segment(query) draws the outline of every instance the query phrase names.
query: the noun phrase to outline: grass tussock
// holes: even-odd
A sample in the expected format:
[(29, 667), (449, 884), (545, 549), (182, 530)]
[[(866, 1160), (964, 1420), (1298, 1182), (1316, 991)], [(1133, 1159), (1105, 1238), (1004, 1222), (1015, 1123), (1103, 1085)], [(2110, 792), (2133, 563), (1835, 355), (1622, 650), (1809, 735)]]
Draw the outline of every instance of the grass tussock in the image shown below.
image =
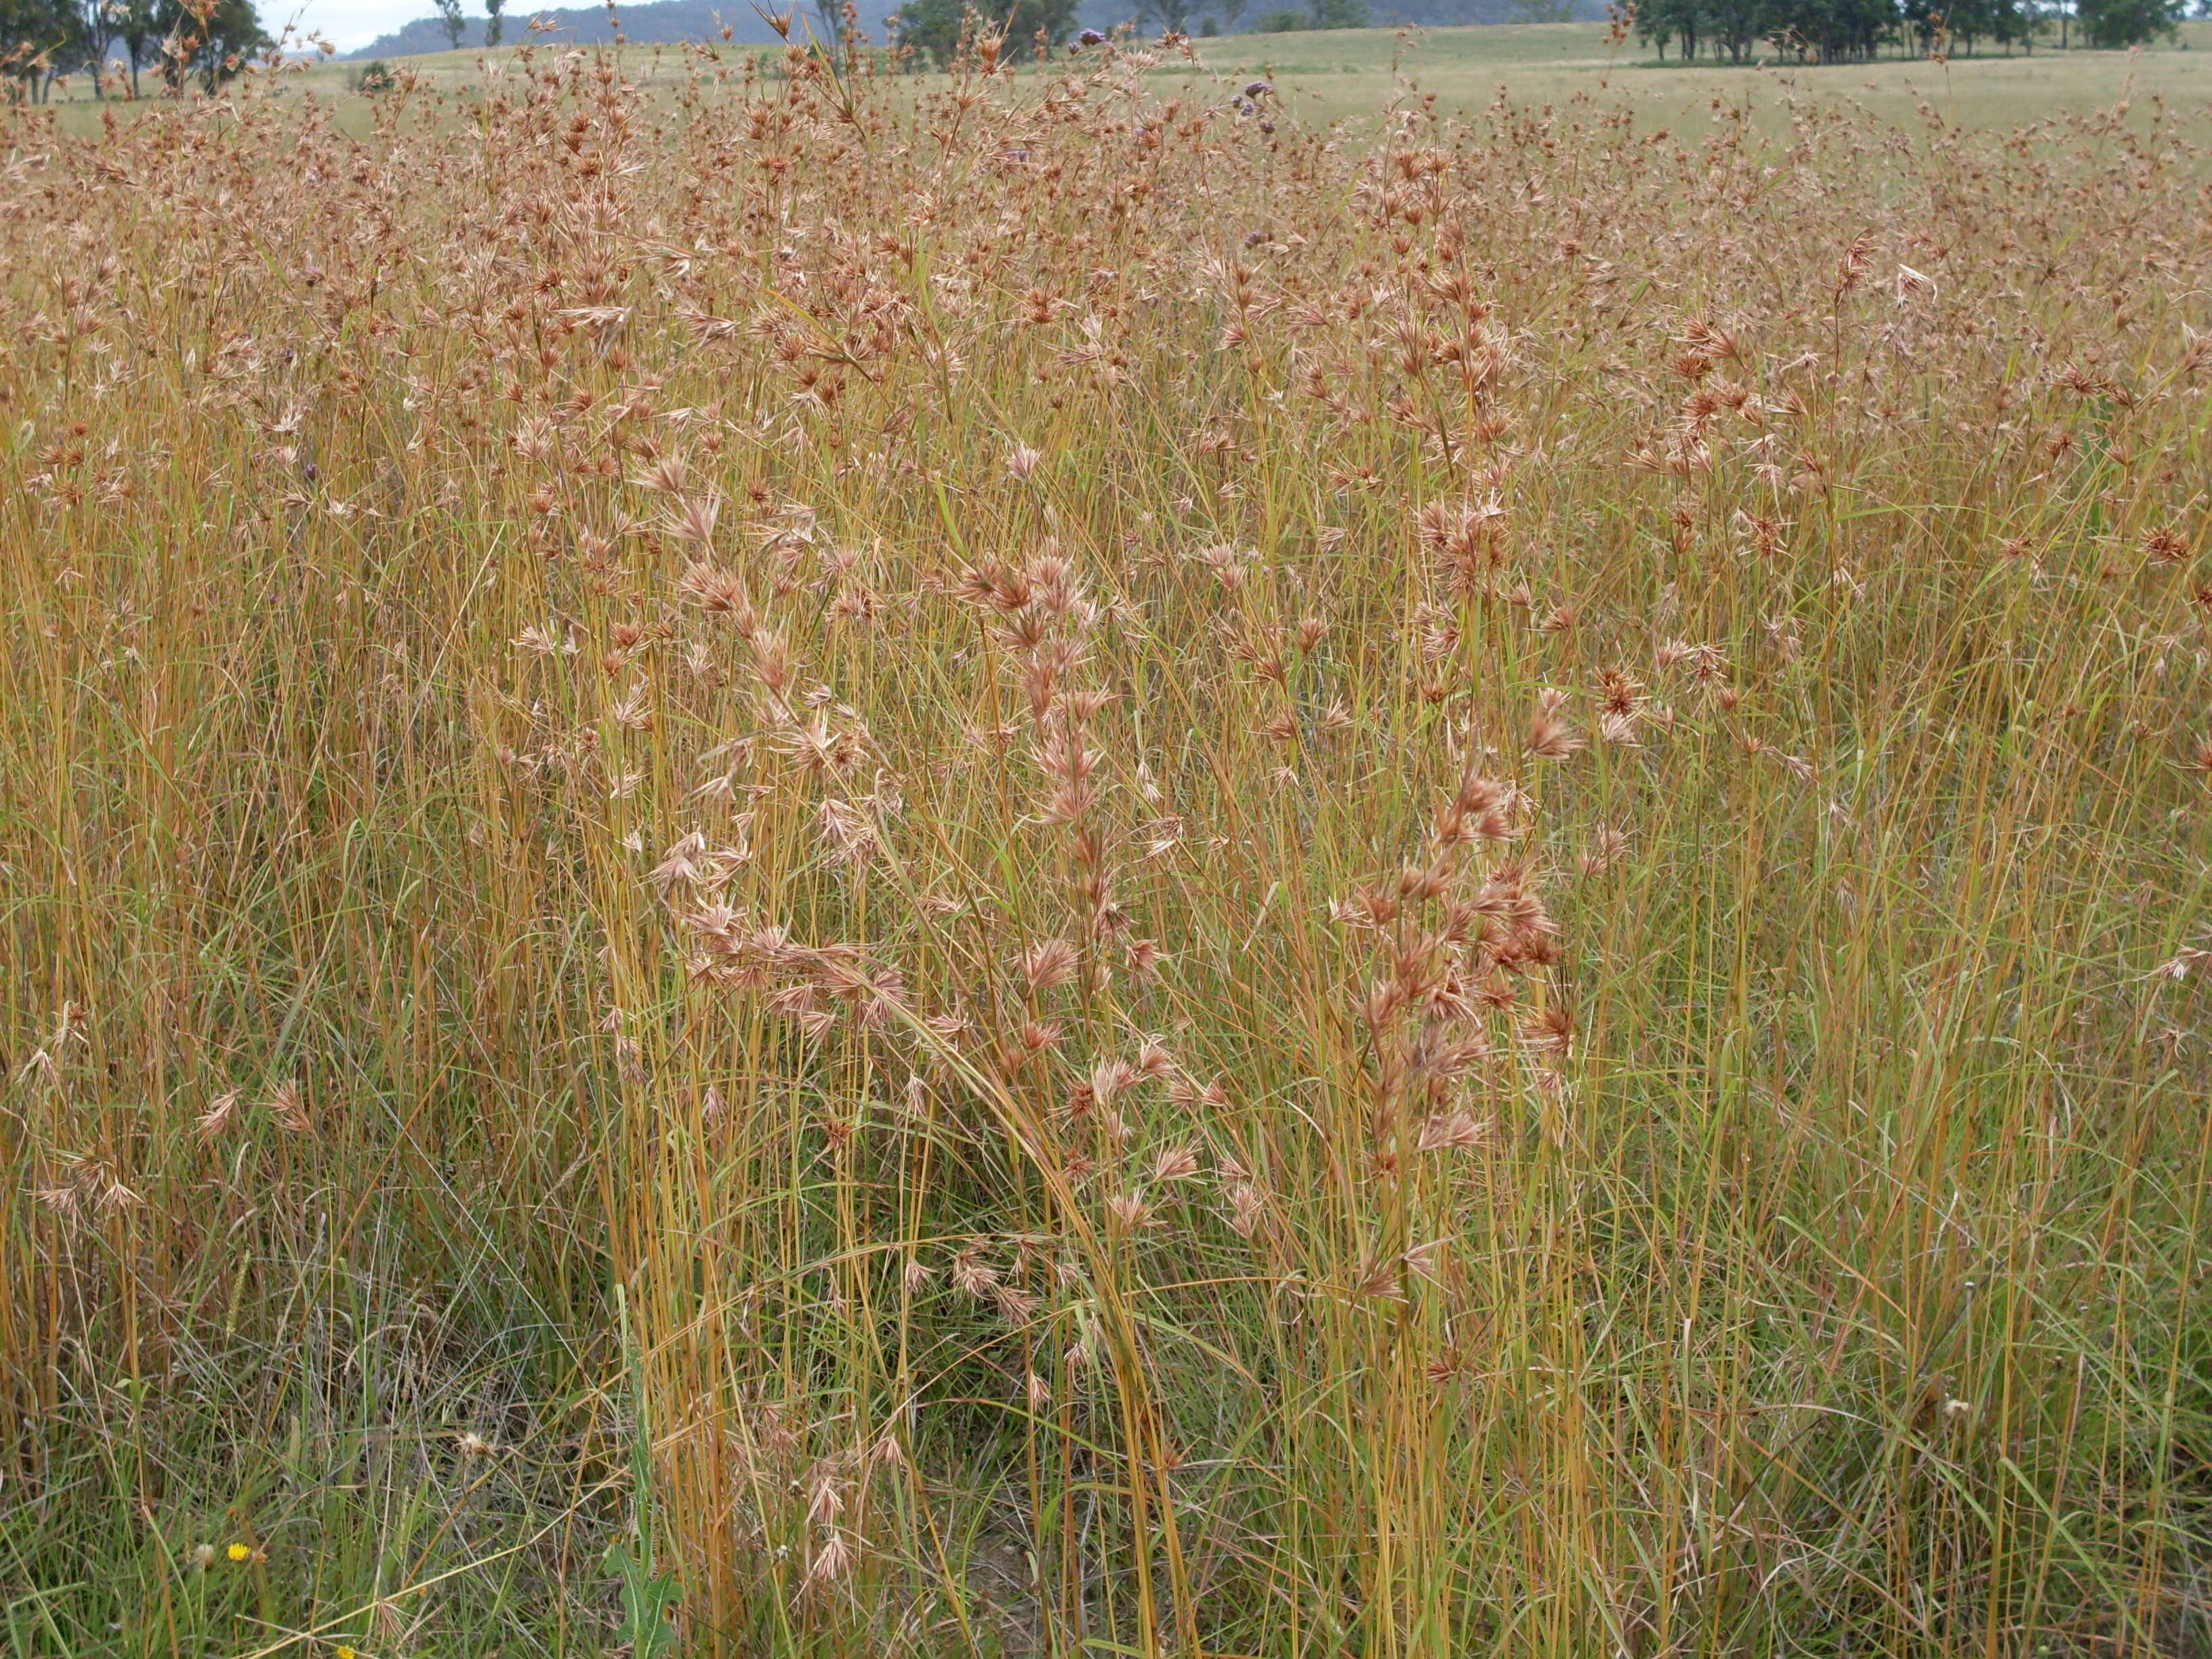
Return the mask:
[(2195, 1655), (2212, 1639), (2212, 1310), (2206, 1305), (2209, 330), (2204, 124), (2158, 109), (1990, 136), (1789, 107), (1767, 137), (1738, 103), (1672, 137), (1599, 100), (1447, 122), (1411, 95), (1357, 131), (1304, 131), (1263, 85), (1175, 84), (1139, 54), (889, 88), (811, 57), (648, 97), (590, 54), (523, 51), (465, 97), (400, 88), (362, 143), (252, 89), (70, 138), (17, 113), (0, 190), (0, 1614), (19, 1651), (929, 1655)]

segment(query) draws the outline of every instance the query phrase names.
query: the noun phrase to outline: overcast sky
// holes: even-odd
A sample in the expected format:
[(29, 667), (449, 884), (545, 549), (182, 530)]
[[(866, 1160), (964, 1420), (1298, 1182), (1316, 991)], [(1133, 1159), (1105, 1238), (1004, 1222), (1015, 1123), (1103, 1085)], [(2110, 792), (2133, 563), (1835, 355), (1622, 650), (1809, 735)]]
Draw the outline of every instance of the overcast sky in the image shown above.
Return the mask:
[[(364, 45), (417, 17), (434, 15), (434, 8), (428, 0), (259, 0), (258, 7), (265, 27), (275, 32), (283, 22), (296, 16), (301, 29), (321, 32), (343, 51)], [(481, 0), (464, 0), (464, 9), (472, 16), (482, 14)], [(510, 5), (510, 14), (528, 9)]]

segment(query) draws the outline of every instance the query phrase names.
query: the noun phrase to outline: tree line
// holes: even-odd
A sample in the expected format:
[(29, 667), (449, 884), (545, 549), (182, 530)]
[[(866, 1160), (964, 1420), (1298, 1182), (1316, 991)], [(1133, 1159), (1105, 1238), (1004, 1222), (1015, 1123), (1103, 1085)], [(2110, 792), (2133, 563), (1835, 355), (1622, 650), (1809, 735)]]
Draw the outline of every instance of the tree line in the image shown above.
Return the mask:
[(133, 98), (142, 94), (142, 72), (150, 73), (159, 88), (176, 94), (194, 84), (210, 92), (271, 43), (251, 0), (0, 0), (0, 92), (15, 100), (42, 102), (64, 77), (87, 75), (101, 97), (127, 90)]
[[(1626, 21), (1645, 44), (1656, 44), (1660, 57), (1742, 63), (1779, 56), (1814, 63), (1846, 63), (1872, 60), (1887, 48), (1922, 57), (1936, 53), (1972, 55), (1985, 48), (2032, 52), (2039, 41), (2100, 48), (2125, 47), (2172, 35), (2185, 15), (2185, 0), (1643, 0), (1616, 14), (1616, 27)], [(2212, 0), (2198, 0), (2199, 15), (2212, 16)]]
[[(1821, 64), (1868, 61), (1888, 49), (1915, 55), (1976, 53), (1986, 48), (2032, 51), (2043, 40), (2063, 46), (2125, 47), (2174, 33), (2189, 0), (1643, 0), (1611, 11), (1621, 39), (1632, 29), (1662, 57), (1744, 63), (1781, 57)], [(940, 62), (955, 54), (963, 33), (978, 27), (1001, 33), (1017, 53), (1037, 33), (1058, 42), (1073, 29), (1078, 0), (907, 0), (897, 17), (899, 42)], [(1210, 34), (1245, 27), (1259, 29), (1358, 27), (1370, 21), (1368, 0), (1307, 0), (1306, 9), (1247, 11), (1247, 0), (1134, 0), (1137, 23), (1168, 33)], [(1570, 12), (1573, 0), (1516, 0), (1528, 15)], [(2199, 15), (2212, 17), (2212, 0), (2197, 0)], [(827, 17), (841, 0), (816, 0)]]

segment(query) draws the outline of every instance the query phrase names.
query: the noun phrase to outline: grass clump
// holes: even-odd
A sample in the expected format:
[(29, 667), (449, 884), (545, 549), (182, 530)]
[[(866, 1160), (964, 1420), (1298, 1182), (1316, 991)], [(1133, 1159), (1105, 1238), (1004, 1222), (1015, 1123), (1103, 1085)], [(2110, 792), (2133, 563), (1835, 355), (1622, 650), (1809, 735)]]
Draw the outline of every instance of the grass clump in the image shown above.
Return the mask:
[(364, 143), (252, 89), (71, 140), (23, 113), (5, 201), (0, 808), (7, 991), (0, 1041), (0, 1619), (31, 1650), (992, 1654), (2189, 1653), (2206, 1641), (2212, 1322), (2205, 1309), (2206, 371), (2203, 124), (2160, 108), (1986, 137), (1792, 105), (1770, 138), (1738, 101), (1684, 137), (1598, 98), (1449, 121), (1410, 95), (1359, 130), (1304, 131), (1266, 82), (1219, 84), (1115, 47), (1017, 80), (971, 60), (918, 94), (797, 51), (774, 82), (700, 58), (665, 99), (586, 52), (518, 52), (469, 96), (395, 88)]

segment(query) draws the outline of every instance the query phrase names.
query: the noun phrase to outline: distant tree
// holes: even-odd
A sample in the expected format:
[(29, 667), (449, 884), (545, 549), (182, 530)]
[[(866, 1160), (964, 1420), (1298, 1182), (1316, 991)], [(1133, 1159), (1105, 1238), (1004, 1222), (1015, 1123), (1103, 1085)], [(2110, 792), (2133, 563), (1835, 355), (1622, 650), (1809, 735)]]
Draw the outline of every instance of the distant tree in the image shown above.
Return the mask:
[[(1823, 64), (1869, 61), (1883, 44), (1899, 38), (1899, 0), (1645, 0), (1634, 12), (1635, 33), (1644, 42), (1656, 43), (1662, 60), (1671, 45), (1678, 47), (1683, 61), (1695, 60), (1701, 50), (1738, 64), (1781, 58)], [(1966, 0), (1966, 3), (2015, 8), (2022, 0)], [(1948, 0), (1909, 0), (1910, 3), (1936, 7)]]
[(434, 0), (441, 26), (447, 35), (450, 49), (459, 49), (465, 39), (466, 26), (462, 9), (462, 0)]
[(1872, 60), (1881, 45), (1897, 40), (1899, 15), (1897, 0), (1812, 0), (1800, 22), (1801, 32), (1812, 43), (1816, 61), (1830, 64)]
[(899, 10), (885, 20), (897, 45), (942, 67), (951, 60), (963, 38), (966, 27), (966, 9), (960, 0), (906, 0)]
[(1148, 28), (1156, 24), (1162, 33), (1188, 34), (1198, 14), (1206, 9), (1205, 0), (1139, 0), (1137, 15), (1139, 24)]
[(503, 14), (507, 0), (483, 0), (487, 17), (483, 37), (483, 44), (486, 48), (497, 48), (503, 40)]
[(2075, 11), (2085, 41), (2093, 47), (2114, 48), (2137, 45), (2175, 33), (2183, 15), (2183, 0), (2079, 0)]
[(1639, 6), (1637, 14), (1637, 30), (1640, 40), (1656, 43), (1659, 56), (1663, 62), (1669, 44), (1679, 43), (1680, 55), (1685, 62), (1694, 58), (1698, 52), (1703, 12), (1702, 0), (1650, 0), (1648, 5)]
[(994, 0), (993, 11), (1003, 13), (1009, 48), (1017, 58), (1026, 57), (1041, 34), (1048, 47), (1060, 46), (1075, 31), (1080, 0)]
[(1979, 0), (1990, 38), (2004, 49), (2008, 56), (2015, 44), (2026, 43), (2031, 46), (2038, 21), (2032, 0)]
[(1948, 26), (1947, 17), (1954, 0), (1902, 0), (1900, 13), (1903, 31), (1913, 50), (1923, 57), (1932, 52), (1945, 37)]
[(1255, 28), (1261, 33), (1287, 33), (1304, 29), (1309, 26), (1309, 21), (1304, 14), (1291, 9), (1277, 9), (1261, 15), (1256, 21)]
[(1758, 56), (1761, 46), (1778, 23), (1778, 9), (1767, 0), (1701, 0), (1702, 33), (1711, 40), (1715, 55), (1725, 51), (1730, 62), (1740, 64)]
[(1311, 27), (1317, 29), (1343, 29), (1365, 27), (1370, 19), (1366, 0), (1311, 0)]
[(1136, 0), (1135, 21), (1141, 29), (1167, 33), (1217, 36), (1232, 30), (1246, 9), (1248, 0)]
[[(1662, 60), (1669, 46), (1679, 47), (1685, 63), (1696, 58), (1701, 50), (1736, 64), (1781, 58), (1805, 64), (1866, 63), (1887, 43), (1899, 38), (1899, 0), (1646, 0), (1634, 10), (1637, 39), (1656, 44)], [(1968, 3), (2014, 7), (2022, 0), (1967, 0)], [(1947, 0), (1909, 0), (1909, 3), (1936, 7)]]
[(1972, 56), (1979, 42), (1986, 39), (2008, 46), (2015, 40), (2025, 38), (2033, 24), (2022, 0), (1905, 0), (1904, 16), (1924, 50), (1941, 34), (1949, 52)]
[(109, 51), (115, 40), (120, 20), (117, 0), (77, 0), (67, 21), (66, 64), (83, 69), (92, 76), (95, 97), (105, 97), (104, 77)]
[(1214, 35), (1233, 29), (1246, 9), (1247, 0), (1137, 0), (1136, 18), (1141, 27), (1149, 30), (1156, 27), (1161, 33), (1188, 34), (1194, 32)]
[(173, 94), (180, 93), (187, 83), (197, 79), (204, 92), (212, 94), (221, 82), (234, 76), (253, 54), (271, 45), (251, 0), (155, 0), (153, 19), (161, 41), (157, 48), (163, 78)]
[(12, 97), (21, 101), (37, 101), (47, 94), (58, 67), (66, 64), (77, 50), (81, 19), (54, 0), (0, 0), (0, 72), (13, 86)]
[(1040, 33), (1048, 46), (1058, 46), (1073, 31), (1079, 0), (909, 0), (887, 21), (895, 27), (896, 42), (941, 66), (951, 63), (964, 43), (986, 32), (1002, 35), (1001, 58), (1018, 61), (1028, 55)]
[(113, 40), (124, 48), (133, 100), (140, 96), (139, 72), (142, 67), (155, 60), (162, 31), (158, 23), (156, 0), (108, 0), (108, 8), (114, 16)]

